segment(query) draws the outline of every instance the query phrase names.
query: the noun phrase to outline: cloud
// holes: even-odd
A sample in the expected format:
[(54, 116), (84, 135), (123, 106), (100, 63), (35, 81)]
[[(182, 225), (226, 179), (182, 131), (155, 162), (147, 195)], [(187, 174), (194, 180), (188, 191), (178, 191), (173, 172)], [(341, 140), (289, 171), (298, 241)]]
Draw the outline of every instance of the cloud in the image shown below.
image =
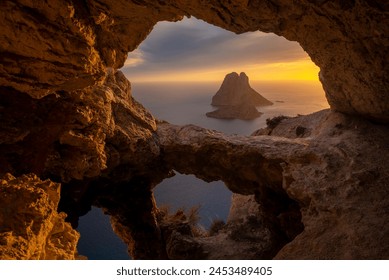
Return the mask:
[(125, 62), (124, 67), (135, 67), (140, 65), (144, 63), (145, 62), (144, 55), (141, 49), (137, 49), (132, 52), (128, 54), (127, 60)]
[(284, 38), (276, 35), (259, 32), (252, 32), (238, 35), (194, 18), (186, 18), (179, 23), (163, 22), (158, 23), (148, 37), (137, 50), (129, 54), (127, 62), (122, 70), (131, 78), (144, 77), (148, 75), (161, 75), (165, 73), (206, 71), (212, 69), (223, 69), (235, 67), (241, 69), (246, 65), (255, 65), (293, 62), (307, 59), (307, 55), (297, 42), (288, 41)]

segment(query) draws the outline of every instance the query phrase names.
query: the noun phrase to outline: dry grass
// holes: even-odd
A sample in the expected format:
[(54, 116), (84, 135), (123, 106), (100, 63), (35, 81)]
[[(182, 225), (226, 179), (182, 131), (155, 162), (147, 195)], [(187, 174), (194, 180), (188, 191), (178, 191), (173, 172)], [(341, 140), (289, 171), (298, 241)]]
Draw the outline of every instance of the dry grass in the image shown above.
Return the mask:
[(224, 221), (219, 219), (214, 219), (212, 223), (208, 232), (210, 236), (213, 236), (217, 234), (220, 230), (224, 228), (225, 224), (225, 222)]
[(163, 205), (159, 207), (158, 219), (169, 224), (181, 224), (185, 223), (189, 225), (191, 229), (193, 236), (203, 236), (207, 235), (206, 230), (200, 225), (198, 223), (200, 219), (199, 212), (200, 206), (195, 206), (191, 208), (187, 211), (183, 208), (180, 208), (172, 214), (169, 205)]

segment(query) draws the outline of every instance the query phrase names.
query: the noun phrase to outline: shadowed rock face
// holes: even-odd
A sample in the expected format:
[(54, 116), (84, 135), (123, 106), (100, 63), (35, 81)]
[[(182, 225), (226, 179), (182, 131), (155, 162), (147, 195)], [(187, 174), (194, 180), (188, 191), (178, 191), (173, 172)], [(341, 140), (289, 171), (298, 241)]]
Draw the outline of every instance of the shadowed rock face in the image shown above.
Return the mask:
[(382, 122), (388, 122), (389, 105), (386, 96), (389, 85), (386, 45), (388, 46), (389, 7), (387, 1), (382, 0), (372, 1), (292, 1), (285, 0), (269, 1), (265, 0), (245, 1), (239, 0), (227, 1), (175, 1), (121, 0), (112, 2), (107, 0), (93, 1), (27, 1), (2, 1), (0, 12), (2, 20), (0, 55), (0, 61), (3, 66), (0, 70), (0, 80), (3, 92), (9, 88), (26, 93), (33, 97), (42, 97), (55, 91), (80, 89), (101, 82), (104, 78), (107, 67), (120, 68), (123, 64), (129, 51), (134, 50), (146, 37), (156, 23), (162, 20), (176, 21), (186, 15), (191, 15), (237, 33), (260, 30), (277, 34), (298, 42), (320, 68), (320, 77), (331, 108), (344, 113), (359, 115)]
[[(259, 256), (256, 250), (252, 258), (388, 258), (388, 171), (384, 160), (388, 158), (388, 127), (371, 124), (363, 118), (385, 123), (389, 122), (389, 103), (386, 97), (389, 86), (388, 46), (389, 7), (387, 1), (321, 1), (257, 0), (207, 1), (95, 0), (77, 1), (73, 0), (13, 1), (6, 0), (0, 2), (0, 16), (2, 20), (0, 52), (0, 175), (10, 172), (18, 178), (8, 177), (2, 180), (2, 191), (13, 182), (26, 190), (24, 199), (17, 211), (24, 213), (23, 206), (33, 205), (37, 198), (29, 190), (40, 180), (32, 175), (21, 184), (15, 182), (25, 174), (31, 173), (63, 183), (62, 196), (75, 205), (85, 198), (87, 206), (93, 204), (104, 208), (111, 215), (115, 229), (129, 245), (130, 251), (138, 258), (191, 257), (167, 244), (156, 218), (157, 210), (150, 190), (172, 167), (184, 173), (193, 173), (206, 180), (223, 179), (233, 192), (254, 196), (258, 212), (253, 219), (243, 218), (240, 229), (260, 227), (245, 239), (256, 242), (245, 246), (266, 252)], [(178, 127), (165, 124), (158, 127), (153, 117), (131, 97), (130, 84), (117, 69), (123, 66), (128, 52), (134, 50), (146, 37), (159, 20), (178, 21), (185, 15), (191, 15), (237, 33), (260, 30), (277, 34), (298, 42), (321, 69), (319, 76), (332, 110), (358, 116), (354, 118), (329, 112), (283, 121), (276, 126), (257, 133), (263, 136), (249, 137), (230, 137), (191, 126)], [(5, 258), (27, 258), (40, 256), (48, 258), (72, 258), (73, 255), (51, 248), (49, 254), (40, 238), (26, 242), (25, 252), (2, 253)], [(200, 257), (223, 258), (224, 254), (208, 254), (225, 240), (216, 234), (215, 240), (197, 240), (192, 236), (183, 243), (172, 233), (174, 244), (190, 244)], [(229, 236), (230, 248), (237, 248), (236, 224), (227, 225), (219, 233)], [(139, 190), (126, 184), (146, 177)], [(50, 210), (55, 217), (56, 198), (48, 196)], [(14, 241), (3, 227), (2, 244)], [(140, 198), (130, 205), (126, 204), (131, 196)], [(228, 258), (241, 258), (242, 251)], [(42, 249), (34, 252), (35, 245)], [(61, 236), (69, 236), (63, 231)]]
[(235, 72), (232, 73), (227, 74), (220, 88), (212, 98), (212, 102), (211, 105), (219, 107), (216, 111), (205, 113), (209, 117), (228, 119), (232, 119), (236, 118), (241, 119), (248, 120), (256, 118), (263, 114), (257, 111), (256, 106), (266, 106), (274, 104), (250, 87), (248, 76), (243, 72), (239, 75)]
[(131, 88), (130, 84), (121, 72), (110, 71), (106, 76), (102, 85), (71, 92), (64, 92), (54, 95), (49, 95), (39, 100), (20, 92), (8, 91), (1, 93), (0, 106), (1, 121), (0, 126), (0, 154), (1, 172), (10, 172), (16, 175), (33, 172), (39, 176), (54, 178), (63, 182), (92, 178), (104, 174), (115, 177), (116, 181), (126, 180), (147, 167), (151, 167), (158, 162), (154, 159), (159, 155), (159, 148), (153, 135), (156, 125), (153, 117), (138, 103), (131, 96)]

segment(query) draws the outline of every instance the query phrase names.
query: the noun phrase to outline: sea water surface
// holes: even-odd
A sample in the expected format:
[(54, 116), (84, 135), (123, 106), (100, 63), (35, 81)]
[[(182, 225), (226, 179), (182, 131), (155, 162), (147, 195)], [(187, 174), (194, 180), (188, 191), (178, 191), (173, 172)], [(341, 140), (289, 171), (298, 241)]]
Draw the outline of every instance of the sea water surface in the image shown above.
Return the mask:
[[(256, 130), (266, 126), (266, 119), (281, 115), (294, 116), (301, 114), (307, 114), (324, 109), (329, 107), (321, 85), (318, 81), (286, 82), (260, 82), (252, 81), (251, 86), (266, 98), (272, 101), (275, 105), (264, 107), (258, 107), (259, 111), (264, 113), (261, 117), (249, 121), (237, 120), (224, 120), (205, 117), (205, 113), (215, 109), (210, 105), (212, 97), (220, 87), (220, 83), (132, 83), (132, 93), (135, 99), (145, 106), (157, 119), (165, 120), (171, 123), (180, 125), (193, 124), (220, 131), (226, 134), (232, 134), (249, 135)], [(168, 205), (172, 212), (180, 208), (189, 209), (193, 207), (199, 207), (200, 225), (207, 229), (214, 219), (226, 220), (229, 211), (231, 200), (231, 193), (221, 181), (208, 183), (198, 179), (193, 175), (183, 175), (178, 173), (174, 177), (166, 179), (153, 190), (158, 206)], [(80, 218), (78, 230), (82, 233), (78, 247), (79, 253), (86, 256), (90, 259), (129, 259), (126, 246), (113, 232), (109, 222), (109, 217), (103, 214), (101, 210), (93, 207), (88, 214)]]

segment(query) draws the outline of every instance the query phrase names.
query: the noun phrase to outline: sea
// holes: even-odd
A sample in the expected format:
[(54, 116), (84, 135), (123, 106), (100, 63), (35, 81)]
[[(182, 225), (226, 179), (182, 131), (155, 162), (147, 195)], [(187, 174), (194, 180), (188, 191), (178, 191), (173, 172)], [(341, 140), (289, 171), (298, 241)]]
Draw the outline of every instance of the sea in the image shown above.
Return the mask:
[[(329, 107), (320, 81), (251, 81), (251, 86), (263, 96), (274, 103), (274, 105), (256, 108), (264, 114), (253, 120), (227, 120), (208, 118), (205, 114), (216, 109), (210, 105), (212, 97), (220, 87), (220, 83), (214, 82), (186, 82), (132, 83), (132, 93), (135, 99), (145, 106), (157, 119), (164, 120), (176, 125), (194, 124), (202, 127), (219, 131), (229, 135), (249, 135), (256, 130), (266, 126), (266, 119), (281, 115), (292, 116), (303, 115), (318, 111)], [(232, 194), (221, 181), (207, 183), (197, 178), (193, 175), (184, 175), (176, 172), (176, 176), (164, 180), (153, 190), (158, 207), (167, 206), (172, 212), (178, 209), (188, 210), (194, 207), (199, 209), (199, 225), (207, 230), (214, 220), (221, 220), (226, 221), (231, 203)], [(116, 260), (131, 259), (127, 252), (127, 247), (113, 231), (109, 221), (109, 216), (103, 214), (101, 209), (93, 207), (91, 211), (79, 218), (79, 225), (77, 229), (81, 235), (78, 246), (79, 254), (83, 255), (92, 260)]]

